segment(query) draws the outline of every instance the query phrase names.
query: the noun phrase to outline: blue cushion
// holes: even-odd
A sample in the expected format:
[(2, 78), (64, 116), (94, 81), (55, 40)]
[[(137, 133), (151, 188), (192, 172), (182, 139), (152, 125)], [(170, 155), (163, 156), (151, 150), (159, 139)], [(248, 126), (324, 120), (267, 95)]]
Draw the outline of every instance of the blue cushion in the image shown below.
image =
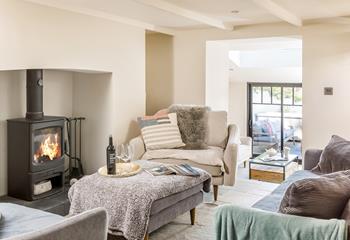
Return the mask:
[(64, 217), (54, 214), (50, 213), (40, 210), (30, 208), (19, 205), (7, 203), (0, 203), (0, 211), (2, 215), (0, 222), (0, 239), (11, 237), (16, 235), (30, 232), (39, 230), (55, 224), (62, 221)]

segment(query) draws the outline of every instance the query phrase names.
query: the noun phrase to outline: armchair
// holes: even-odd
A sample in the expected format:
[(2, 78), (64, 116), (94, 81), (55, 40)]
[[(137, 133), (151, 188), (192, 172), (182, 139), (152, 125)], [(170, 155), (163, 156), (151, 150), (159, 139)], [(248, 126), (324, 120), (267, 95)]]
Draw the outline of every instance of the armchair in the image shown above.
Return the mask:
[[(212, 177), (213, 190), (214, 194), (214, 200), (217, 201), (218, 191), (218, 185), (224, 185), (233, 186), (235, 183), (237, 165), (248, 160), (252, 155), (252, 140), (248, 137), (239, 137), (239, 130), (237, 126), (233, 124), (228, 126), (225, 124), (224, 128), (221, 126), (222, 131), (218, 130), (220, 126), (209, 126), (209, 130), (213, 128), (213, 133), (209, 135), (208, 143), (212, 143), (216, 141), (221, 137), (226, 144), (216, 145), (210, 144), (209, 149), (199, 150), (169, 149), (167, 152), (171, 155), (160, 158), (149, 158), (141, 135), (135, 138), (130, 140), (129, 144), (134, 153), (133, 160), (144, 159), (169, 164), (176, 164), (187, 163), (195, 167), (200, 168), (210, 173)], [(222, 166), (206, 164), (202, 164), (192, 160), (176, 157), (177, 156), (184, 155), (180, 153), (186, 151), (187, 156), (191, 154), (212, 154), (218, 156), (218, 152), (222, 162)], [(217, 114), (216, 119), (220, 113), (222, 117), (222, 112), (210, 112), (209, 119), (212, 115)], [(223, 136), (218, 136), (219, 132), (224, 132)], [(226, 123), (226, 111), (224, 112), (224, 118)], [(211, 121), (211, 123), (218, 124), (218, 121)], [(150, 150), (153, 151), (163, 151), (161, 150)]]

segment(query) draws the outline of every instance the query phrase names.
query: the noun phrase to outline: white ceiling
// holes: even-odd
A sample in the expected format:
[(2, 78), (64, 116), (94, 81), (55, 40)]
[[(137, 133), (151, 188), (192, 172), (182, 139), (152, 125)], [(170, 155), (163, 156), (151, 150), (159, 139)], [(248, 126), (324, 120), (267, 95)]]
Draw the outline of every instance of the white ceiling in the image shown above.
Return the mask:
[[(146, 28), (152, 30), (159, 28), (168, 30), (209, 27), (213, 27), (226, 28), (231, 30), (232, 26), (264, 23), (286, 21), (290, 23), (301, 22), (306, 20), (345, 16), (350, 16), (350, 0), (25, 0), (27, 1), (92, 15), (116, 20), (115, 17), (120, 20), (121, 16), (126, 21), (138, 22), (140, 25), (145, 24)], [(240, 11), (237, 13), (232, 13), (232, 11)]]

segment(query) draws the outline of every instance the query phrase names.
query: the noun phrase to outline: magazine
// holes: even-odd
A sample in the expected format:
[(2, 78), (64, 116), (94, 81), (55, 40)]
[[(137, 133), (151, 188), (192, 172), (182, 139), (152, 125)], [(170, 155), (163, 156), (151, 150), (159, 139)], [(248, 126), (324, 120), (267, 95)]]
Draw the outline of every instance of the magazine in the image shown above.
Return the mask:
[(154, 176), (171, 175), (191, 176), (196, 177), (200, 175), (200, 173), (188, 164), (182, 164), (178, 165), (161, 165), (153, 168), (147, 169), (144, 170)]

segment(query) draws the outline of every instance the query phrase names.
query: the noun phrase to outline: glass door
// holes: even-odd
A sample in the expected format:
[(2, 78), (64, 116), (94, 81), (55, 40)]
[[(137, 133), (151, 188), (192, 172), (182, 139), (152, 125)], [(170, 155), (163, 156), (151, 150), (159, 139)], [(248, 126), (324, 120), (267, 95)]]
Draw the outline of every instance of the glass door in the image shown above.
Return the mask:
[(253, 155), (257, 156), (266, 151), (266, 149), (273, 148), (282, 152), (285, 146), (291, 148), (291, 153), (301, 156), (302, 124), (302, 89), (301, 84), (285, 84), (263, 83), (250, 83), (248, 87), (248, 132), (253, 140)]

